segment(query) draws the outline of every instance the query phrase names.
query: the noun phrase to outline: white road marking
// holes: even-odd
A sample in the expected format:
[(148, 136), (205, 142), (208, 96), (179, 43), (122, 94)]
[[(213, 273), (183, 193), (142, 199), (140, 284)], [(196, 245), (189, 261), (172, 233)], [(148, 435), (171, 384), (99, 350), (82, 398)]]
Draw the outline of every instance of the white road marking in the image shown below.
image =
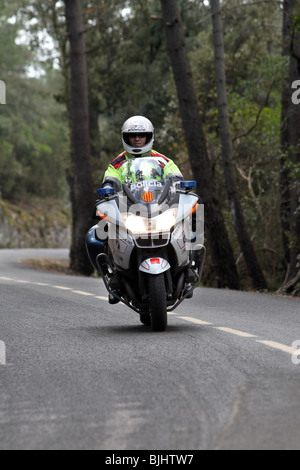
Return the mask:
[(76, 290), (72, 290), (72, 292), (80, 295), (87, 296), (94, 296), (94, 294), (92, 293)]
[(72, 288), (61, 286), (50, 286), (56, 289), (68, 291), (73, 289)]
[(254, 338), (258, 336), (251, 334), (237, 330), (225, 327), (213, 327), (216, 329), (242, 337), (249, 338)]
[[(193, 317), (185, 316), (178, 316), (178, 314), (172, 312), (168, 312), (169, 315), (174, 315), (181, 319), (195, 324), (211, 326), (215, 329), (242, 337), (247, 338), (257, 338), (257, 336), (252, 334), (226, 327), (215, 327), (212, 323), (198, 319)], [(67, 287), (63, 286), (51, 285), (46, 283), (38, 282), (33, 283), (29, 281), (23, 280), (19, 280), (7, 277), (1, 276), (0, 280), (11, 281), (16, 282), (22, 284), (30, 284), (45, 287), (49, 287), (54, 288), (65, 291), (70, 291), (73, 293), (84, 296), (90, 296), (103, 301), (107, 302), (107, 297), (101, 296), (97, 296), (94, 294), (89, 292), (77, 290), (72, 290), (72, 288)], [(299, 349), (294, 348), (280, 343), (268, 340), (256, 340), (256, 342), (290, 354), (299, 353)], [(4, 341), (0, 341), (0, 364), (6, 364), (6, 349)]]
[(261, 343), (265, 345), (282, 351), (290, 354), (294, 354), (295, 352), (299, 352), (299, 349), (296, 349), (292, 347), (276, 342), (265, 340), (256, 340), (256, 342)]
[(192, 323), (203, 325), (212, 325), (214, 324), (204, 321), (191, 317), (189, 317), (179, 316), (178, 318), (185, 320)]
[(5, 365), (6, 363), (6, 347), (4, 342), (2, 341), (0, 341), (0, 365)]

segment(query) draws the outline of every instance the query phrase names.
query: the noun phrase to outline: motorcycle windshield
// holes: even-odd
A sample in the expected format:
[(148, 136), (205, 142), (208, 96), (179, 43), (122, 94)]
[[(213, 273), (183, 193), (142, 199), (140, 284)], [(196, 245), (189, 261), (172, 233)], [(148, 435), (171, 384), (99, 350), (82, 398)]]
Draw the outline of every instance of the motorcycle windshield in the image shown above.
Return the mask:
[(138, 158), (130, 160), (123, 165), (122, 170), (124, 171), (125, 183), (127, 187), (138, 203), (145, 204), (157, 204), (165, 187), (164, 173), (165, 161), (159, 157), (145, 157), (143, 158)]

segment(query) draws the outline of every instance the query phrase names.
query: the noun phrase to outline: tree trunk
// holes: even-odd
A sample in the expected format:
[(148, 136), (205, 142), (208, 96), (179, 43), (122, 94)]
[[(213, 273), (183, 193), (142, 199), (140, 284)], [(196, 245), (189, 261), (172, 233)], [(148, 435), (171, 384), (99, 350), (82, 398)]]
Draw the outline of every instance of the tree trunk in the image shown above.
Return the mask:
[(281, 216), (285, 257), (288, 264), (288, 270), (287, 281), (297, 278), (300, 268), (300, 187), (299, 180), (300, 150), (300, 105), (293, 102), (292, 97), (292, 85), (300, 76), (300, 32), (299, 28), (300, 8), (299, 3), (295, 0), (285, 0), (283, 14), (283, 56), (289, 58), (289, 71), (286, 78), (286, 82), (283, 90), (282, 99), (281, 147), (283, 155), (281, 173)]
[[(290, 189), (289, 172), (286, 164), (286, 160), (288, 156), (288, 133), (288, 119), (290, 103), (289, 68), (287, 70), (285, 81), (282, 92), (281, 131), (281, 145), (282, 155), (280, 163), (280, 194), (281, 198), (280, 203), (280, 208), (282, 232), (282, 236), (284, 259), (287, 266), (290, 264), (290, 254), (288, 237), (290, 225), (291, 200)], [(283, 44), (282, 55), (289, 60), (290, 54), (291, 28), (289, 10), (289, 0), (284, 0), (283, 19), (283, 27), (282, 31), (283, 37)]]
[(205, 220), (207, 231), (207, 235), (214, 267), (218, 277), (219, 287), (228, 287), (234, 289), (240, 289), (239, 279), (232, 249), (226, 229), (222, 212), (217, 200), (213, 177), (197, 103), (191, 69), (185, 44), (185, 39), (178, 6), (176, 0), (161, 0), (163, 19), (171, 62), (176, 86), (184, 132), (193, 174), (198, 186), (198, 190), (205, 206)]
[(93, 271), (86, 252), (85, 245), (85, 236), (89, 228), (90, 215), (94, 200), (93, 189), (93, 183), (90, 162), (90, 145), (89, 122), (88, 97), (88, 84), (86, 58), (85, 42), (81, 0), (65, 0), (66, 21), (70, 44), (71, 97), (71, 138), (73, 173), (72, 178), (70, 178), (73, 210), (73, 225), (71, 255), (71, 268), (80, 274), (90, 275)]
[(215, 57), (215, 69), (217, 89), (219, 122), (221, 141), (223, 165), (224, 177), (232, 214), (233, 222), (241, 249), (250, 275), (252, 280), (253, 287), (256, 289), (267, 289), (267, 284), (257, 259), (246, 225), (237, 188), (233, 160), (233, 148), (229, 121), (226, 83), (225, 60), (223, 33), (223, 28), (220, 10), (220, 4), (219, 0), (211, 0), (211, 9), (213, 29), (213, 37)]

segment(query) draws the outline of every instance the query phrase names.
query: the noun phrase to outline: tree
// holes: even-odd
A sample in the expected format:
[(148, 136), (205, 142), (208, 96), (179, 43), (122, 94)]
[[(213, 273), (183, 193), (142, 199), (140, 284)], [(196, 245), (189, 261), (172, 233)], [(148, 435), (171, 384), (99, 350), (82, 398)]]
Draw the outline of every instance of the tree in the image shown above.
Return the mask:
[(300, 280), (300, 186), (299, 182), (300, 168), (300, 106), (293, 102), (292, 95), (293, 91), (291, 87), (299, 79), (300, 73), (300, 10), (299, 3), (295, 0), (285, 0), (283, 12), (283, 56), (287, 58), (289, 65), (282, 96), (282, 113), (281, 136), (282, 157), (281, 176), (281, 214), (283, 237), (283, 242), (288, 270), (285, 284), (281, 290), (291, 292)]
[(213, 177), (198, 107), (191, 69), (185, 44), (185, 39), (179, 9), (176, 0), (161, 0), (161, 6), (169, 53), (176, 85), (183, 127), (191, 165), (194, 177), (197, 182), (200, 194), (205, 206), (205, 219), (214, 267), (217, 273), (220, 287), (229, 287), (233, 289), (239, 289), (240, 285), (232, 249), (229, 240), (220, 206), (216, 198), (216, 193), (213, 181)]
[(241, 249), (251, 276), (253, 285), (257, 289), (267, 289), (267, 284), (257, 259), (247, 228), (241, 205), (236, 183), (233, 161), (233, 149), (228, 110), (226, 83), (225, 60), (224, 53), (223, 30), (219, 0), (211, 0), (211, 9), (213, 29), (213, 37), (215, 56), (215, 69), (218, 101), (219, 127), (221, 140), (224, 177), (231, 209), (233, 221)]
[(90, 163), (90, 142), (89, 119), (88, 86), (85, 41), (81, 0), (65, 0), (66, 22), (70, 43), (70, 65), (71, 87), (71, 138), (73, 171), (70, 179), (73, 214), (73, 231), (71, 251), (71, 268), (80, 273), (85, 274), (92, 274), (92, 269), (86, 251), (84, 242), (86, 233), (90, 227), (89, 224), (91, 209), (94, 200), (93, 187), (93, 182)]

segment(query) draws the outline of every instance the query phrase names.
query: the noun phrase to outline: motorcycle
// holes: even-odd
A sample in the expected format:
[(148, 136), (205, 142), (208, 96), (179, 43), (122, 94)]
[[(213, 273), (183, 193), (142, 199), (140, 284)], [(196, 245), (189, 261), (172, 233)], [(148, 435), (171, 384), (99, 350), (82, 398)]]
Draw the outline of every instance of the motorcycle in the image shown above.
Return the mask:
[(184, 300), (192, 297), (194, 290), (200, 282), (206, 255), (206, 249), (204, 245), (204, 208), (198, 195), (192, 191), (197, 187), (195, 181), (178, 181), (178, 178), (164, 176), (165, 163), (161, 157), (146, 157), (129, 160), (122, 166), (123, 184), (119, 192), (109, 186), (98, 190), (99, 199), (94, 212), (99, 224), (91, 228), (86, 237), (86, 245), (90, 260), (102, 278), (109, 294), (111, 303), (121, 302), (140, 315), (140, 323), (152, 327), (152, 331), (166, 331), (168, 322), (168, 313), (176, 309)]

